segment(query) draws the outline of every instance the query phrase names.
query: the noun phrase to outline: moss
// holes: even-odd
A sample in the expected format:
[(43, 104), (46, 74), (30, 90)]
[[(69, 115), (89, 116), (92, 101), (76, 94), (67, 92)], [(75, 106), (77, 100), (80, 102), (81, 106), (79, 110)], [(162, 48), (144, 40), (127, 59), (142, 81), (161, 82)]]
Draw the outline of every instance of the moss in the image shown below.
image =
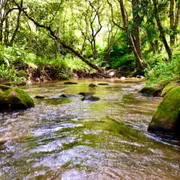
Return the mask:
[(139, 92), (146, 96), (155, 96), (153, 97), (157, 96), (160, 96), (162, 89), (162, 87), (150, 86), (146, 86)]
[(34, 103), (31, 97), (25, 92), (21, 89), (14, 87), (2, 85), (0, 85), (0, 111), (9, 110), (25, 109), (29, 108), (34, 107)]
[(25, 106), (31, 108), (29, 107), (34, 107), (34, 103), (31, 97), (25, 92), (21, 89), (17, 88), (15, 88), (15, 90), (19, 99), (21, 100), (21, 104), (22, 102)]
[(148, 130), (152, 132), (168, 132), (172, 134), (176, 134), (180, 129), (180, 127), (176, 125), (178, 125), (180, 121), (180, 87), (176, 87), (172, 89), (171, 89), (164, 98), (159, 105), (153, 115), (153, 117), (151, 122), (149, 125)]
[(167, 84), (163, 90), (161, 94), (161, 96), (165, 96), (169, 91), (175, 87), (180, 86), (180, 82), (171, 82)]

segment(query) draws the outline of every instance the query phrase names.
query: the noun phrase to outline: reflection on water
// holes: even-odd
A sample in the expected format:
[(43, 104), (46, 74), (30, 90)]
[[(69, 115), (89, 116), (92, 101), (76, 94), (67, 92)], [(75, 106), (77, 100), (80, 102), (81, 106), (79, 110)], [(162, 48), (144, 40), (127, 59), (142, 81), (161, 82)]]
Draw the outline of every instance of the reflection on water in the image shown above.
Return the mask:
[[(83, 81), (79, 81), (77, 85), (64, 85), (62, 82), (47, 84), (39, 86), (26, 87), (25, 90), (33, 97), (37, 95), (43, 95), (47, 98), (39, 100), (35, 99), (36, 107), (25, 111), (0, 114), (0, 179), (5, 180), (19, 179), (25, 180), (38, 179), (47, 180), (45, 179), (54, 180), (58, 179), (67, 180), (96, 180), (143, 179), (158, 179), (160, 180), (179, 179), (180, 175), (180, 148), (174, 144), (178, 142), (168, 142), (154, 137), (147, 132), (147, 126), (151, 119), (153, 111), (159, 103), (161, 99), (142, 97), (138, 92), (144, 84), (135, 82), (123, 83), (118, 82), (116, 83), (111, 82), (106, 86), (99, 86), (95, 89), (91, 89), (87, 86), (92, 82), (88, 79)], [(80, 92), (94, 92), (96, 96), (100, 97), (100, 101), (95, 102), (81, 101), (81, 96), (73, 96), (69, 98), (58, 98), (63, 93), (76, 95)]]

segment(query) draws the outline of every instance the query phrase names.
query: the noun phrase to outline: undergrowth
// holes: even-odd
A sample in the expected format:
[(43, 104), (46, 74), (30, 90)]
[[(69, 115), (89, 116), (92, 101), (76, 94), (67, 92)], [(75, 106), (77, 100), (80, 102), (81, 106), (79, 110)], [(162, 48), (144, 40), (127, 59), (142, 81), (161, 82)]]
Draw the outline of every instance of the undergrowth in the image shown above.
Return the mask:
[(149, 85), (154, 85), (156, 84), (165, 85), (169, 82), (175, 80), (179, 80), (180, 78), (180, 46), (177, 46), (177, 47), (173, 49), (173, 57), (172, 61), (167, 60), (166, 53), (164, 52), (162, 52), (158, 54), (153, 56), (151, 55), (148, 60), (147, 59), (149, 65), (146, 70), (146, 84)]
[(22, 48), (14, 47), (6, 47), (1, 45), (0, 48), (0, 80), (1, 82), (6, 81), (14, 81), (18, 82), (23, 81), (23, 78), (27, 78), (27, 75), (25, 71), (19, 69), (24, 69), (24, 67), (29, 68), (35, 69), (39, 68), (42, 69), (45, 67), (51, 67), (56, 70), (54, 73), (57, 73), (57, 78), (61, 79), (61, 77), (66, 79), (70, 78), (73, 71), (74, 70), (84, 72), (88, 72), (92, 71), (92, 69), (79, 59), (74, 57), (70, 55), (65, 56), (67, 57), (60, 56), (60, 55), (55, 58), (51, 59), (45, 58), (40, 57), (33, 53), (27, 51)]

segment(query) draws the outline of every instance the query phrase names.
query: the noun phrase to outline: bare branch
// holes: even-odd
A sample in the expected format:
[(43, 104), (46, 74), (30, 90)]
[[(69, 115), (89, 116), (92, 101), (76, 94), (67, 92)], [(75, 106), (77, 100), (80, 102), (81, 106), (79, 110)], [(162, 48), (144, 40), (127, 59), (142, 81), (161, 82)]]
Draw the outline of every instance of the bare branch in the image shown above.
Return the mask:
[(111, 11), (111, 15), (113, 24), (117, 26), (119, 28), (123, 30), (127, 30), (125, 28), (121, 26), (116, 22), (115, 22), (114, 18), (113, 5), (109, 2), (111, 1), (107, 0), (108, 5), (109, 4)]

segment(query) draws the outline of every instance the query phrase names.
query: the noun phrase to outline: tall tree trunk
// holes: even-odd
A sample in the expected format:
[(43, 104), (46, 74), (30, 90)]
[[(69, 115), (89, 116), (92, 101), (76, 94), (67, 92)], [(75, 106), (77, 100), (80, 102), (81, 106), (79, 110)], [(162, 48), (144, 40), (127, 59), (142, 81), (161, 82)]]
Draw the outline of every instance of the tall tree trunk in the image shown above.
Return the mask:
[(20, 19), (22, 11), (21, 8), (22, 10), (23, 4), (23, 0), (21, 0), (21, 1), (20, 5), (21, 9), (19, 9), (18, 16), (17, 15), (17, 20), (16, 27), (11, 38), (9, 45), (12, 46), (15, 38), (20, 26)]
[(180, 17), (180, 0), (177, 0), (176, 7), (177, 11), (176, 9), (175, 23), (174, 26), (175, 30), (176, 30), (179, 23)]
[(4, 23), (0, 22), (0, 43), (2, 43), (3, 39), (3, 24)]
[[(177, 0), (176, 5), (176, 14), (174, 10), (173, 14), (174, 12), (174, 24), (173, 25), (170, 25), (171, 31), (172, 29), (172, 34), (170, 36), (170, 42), (172, 47), (175, 43), (175, 39), (177, 34), (177, 28), (179, 23), (180, 15), (180, 0)], [(170, 6), (173, 6), (173, 4), (170, 4)], [(171, 17), (171, 13), (170, 14), (170, 19)], [(170, 0), (172, 1), (174, 0)], [(170, 10), (171, 11), (171, 7)], [(169, 23), (171, 24), (171, 22)]]
[(141, 22), (140, 23), (140, 18), (137, 12), (138, 12), (138, 5), (139, 1), (137, 0), (132, 0), (132, 4), (133, 16), (133, 38), (136, 49), (138, 54), (141, 59), (142, 59), (141, 43), (140, 37), (139, 26)]
[[(134, 38), (131, 33), (132, 32), (128, 32), (129, 30), (129, 24), (126, 10), (124, 6), (123, 0), (118, 0), (120, 5), (121, 13), (123, 21), (124, 27), (125, 31), (126, 29), (128, 40), (129, 38), (130, 45), (136, 59), (136, 67), (140, 69), (144, 69), (145, 67), (145, 63), (143, 61), (142, 57), (140, 41), (139, 32), (139, 28), (137, 23), (135, 21), (134, 23)], [(135, 9), (133, 13), (133, 18), (135, 19), (137, 18), (135, 14)], [(132, 2), (134, 6), (135, 6), (137, 2), (134, 0)], [(138, 20), (134, 20), (136, 21)], [(137, 12), (136, 13), (137, 15)]]
[(175, 39), (174, 40), (175, 36), (174, 38), (174, 32), (172, 31), (174, 31), (175, 17), (174, 8), (175, 4), (175, 0), (170, 0), (170, 7), (169, 11), (170, 25), (171, 34), (170, 35), (170, 46), (172, 47), (174, 45)]
[(2, 43), (3, 39), (3, 2), (4, 1), (0, 0), (0, 43)]
[(3, 33), (4, 35), (4, 42), (5, 46), (8, 46), (9, 38), (9, 20), (8, 16), (5, 20), (5, 29)]
[(170, 61), (171, 59), (172, 61), (172, 52), (167, 42), (164, 31), (162, 26), (158, 12), (158, 1), (156, 0), (151, 0), (153, 1), (154, 9), (154, 13), (156, 21), (160, 34), (160, 38), (161, 38), (167, 53)]
[(137, 52), (136, 58), (138, 59), (136, 65), (137, 67), (142, 68), (143, 64), (142, 65), (142, 61), (143, 63), (142, 58), (143, 60), (142, 56), (141, 45), (140, 37), (139, 28), (140, 20), (139, 16), (137, 12), (138, 12), (138, 2), (139, 4), (138, 0), (132, 0), (132, 4), (133, 18), (133, 36), (131, 37), (133, 37), (132, 41), (133, 39), (134, 45), (136, 47), (134, 47)]

